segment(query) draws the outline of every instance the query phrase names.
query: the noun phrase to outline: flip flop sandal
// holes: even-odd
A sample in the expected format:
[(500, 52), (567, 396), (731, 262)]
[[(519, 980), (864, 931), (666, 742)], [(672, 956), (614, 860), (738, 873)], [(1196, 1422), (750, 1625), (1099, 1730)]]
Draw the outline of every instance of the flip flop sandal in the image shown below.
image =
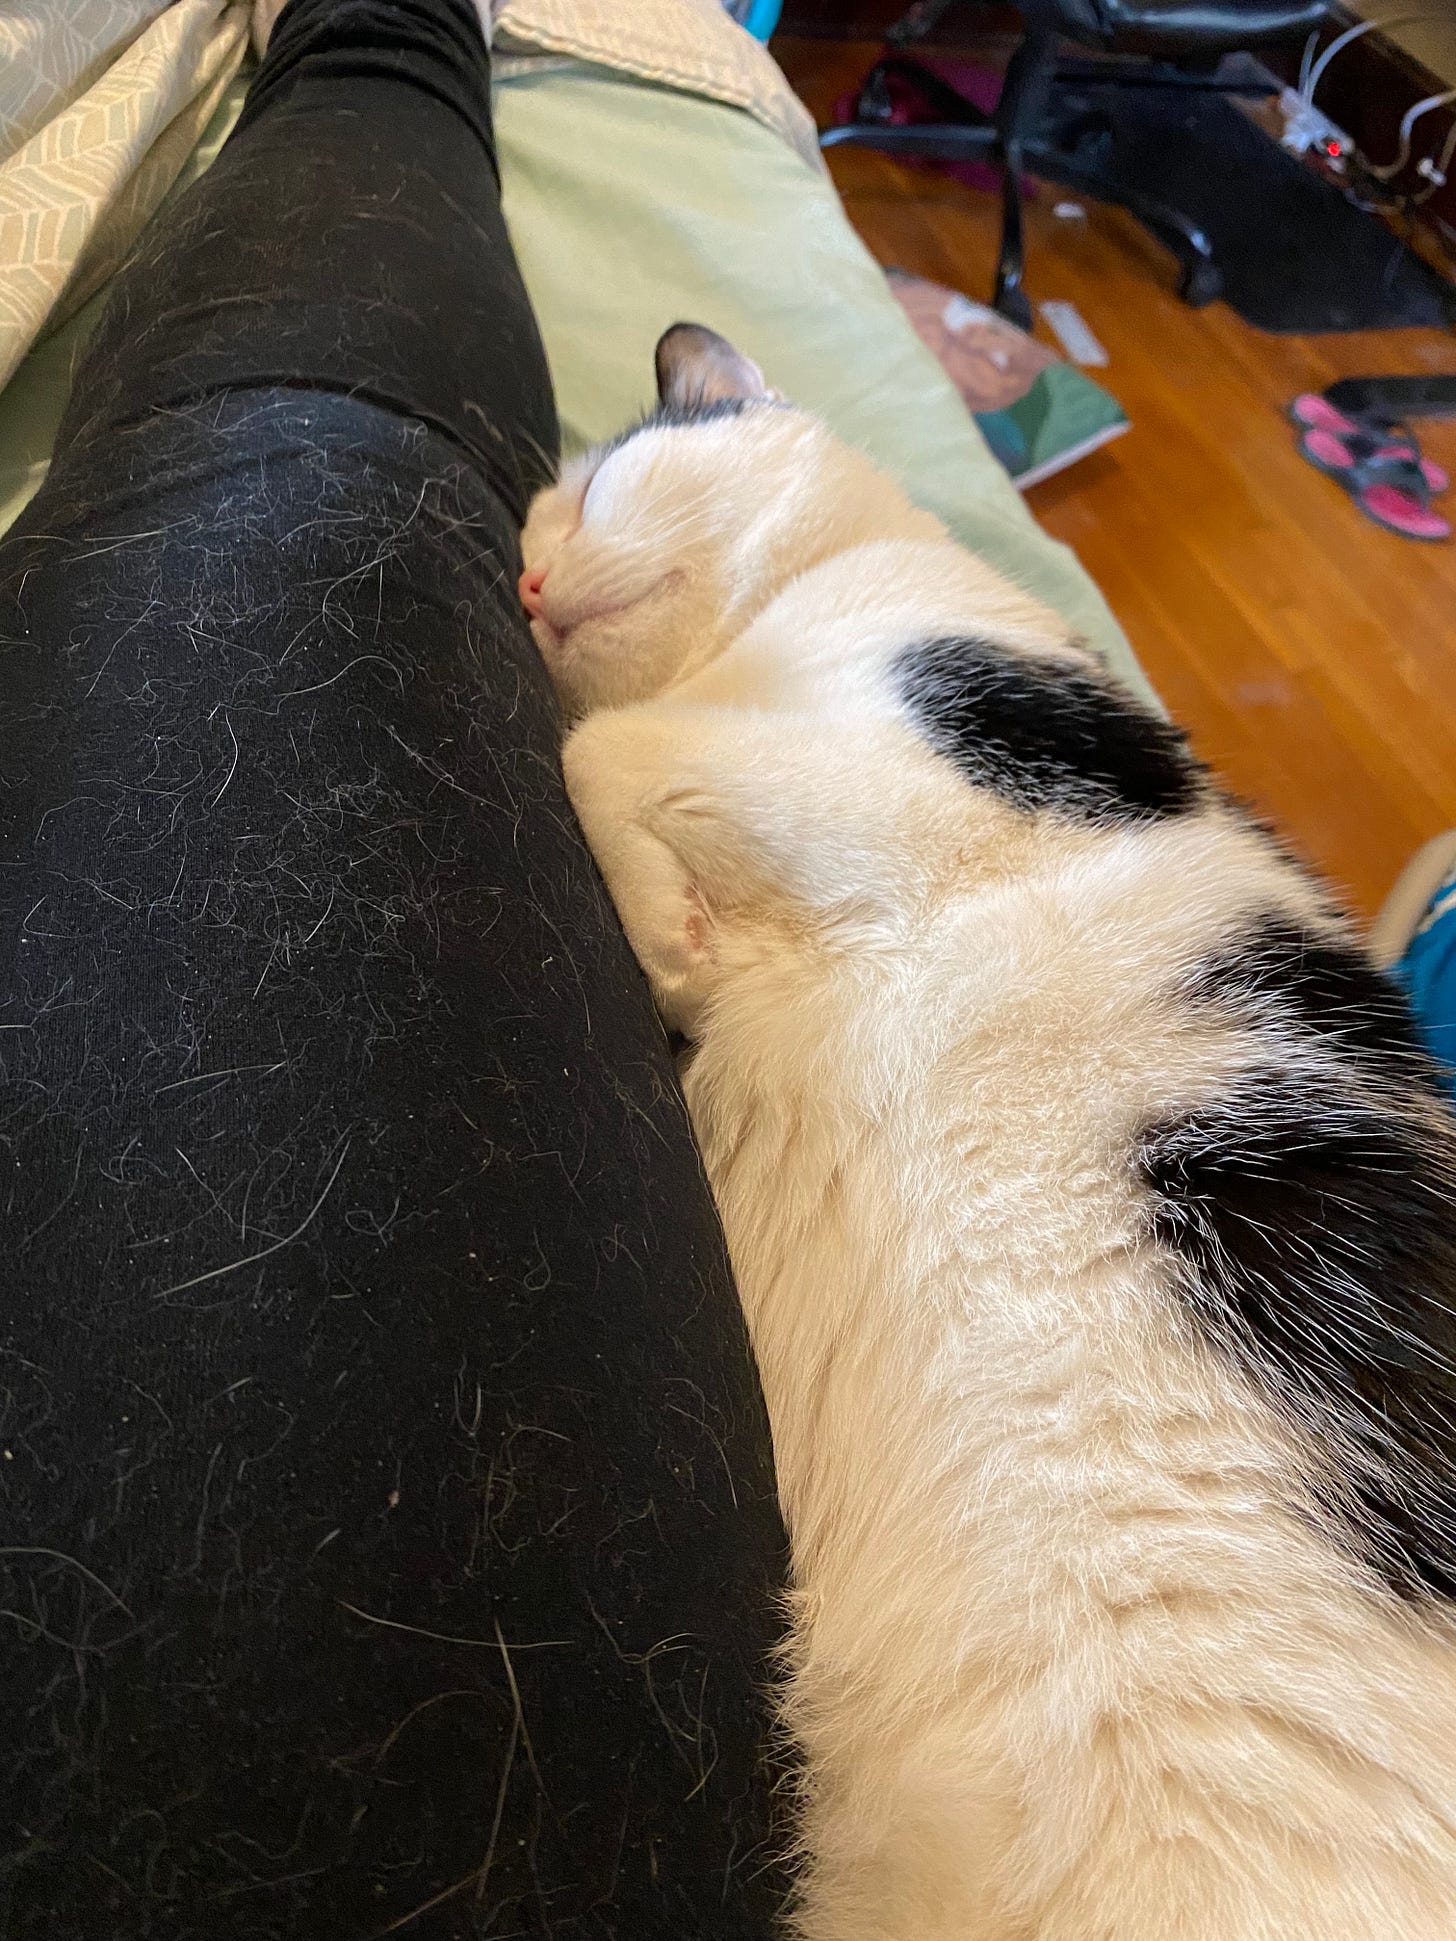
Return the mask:
[(1351, 417), (1334, 408), (1320, 393), (1304, 393), (1295, 398), (1289, 409), (1289, 417), (1300, 430), (1327, 432), (1347, 444), (1355, 457), (1378, 454), (1382, 457), (1408, 456), (1418, 465), (1427, 489), (1432, 495), (1448, 490), (1450, 479), (1444, 468), (1421, 455), (1414, 435), (1401, 425), (1376, 426)]
[(1451, 537), (1451, 523), (1430, 508), (1431, 487), (1421, 465), (1408, 448), (1389, 445), (1362, 452), (1358, 447), (1366, 441), (1340, 437), (1327, 430), (1310, 430), (1299, 441), (1300, 451), (1316, 468), (1343, 485), (1363, 514), (1379, 527), (1416, 540), (1439, 541)]

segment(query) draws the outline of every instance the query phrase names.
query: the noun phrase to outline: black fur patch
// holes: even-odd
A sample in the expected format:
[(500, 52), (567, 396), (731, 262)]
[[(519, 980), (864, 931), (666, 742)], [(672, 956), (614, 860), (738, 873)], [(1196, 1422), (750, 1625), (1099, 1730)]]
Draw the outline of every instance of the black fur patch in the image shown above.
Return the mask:
[(759, 397), (750, 398), (730, 396), (715, 399), (676, 403), (659, 402), (646, 416), (643, 427), (669, 428), (694, 426), (740, 416), (749, 411), (776, 408), (777, 401)]
[(899, 654), (893, 671), (902, 699), (934, 748), (957, 764), (971, 781), (1031, 811), (1050, 810), (1085, 818), (1124, 820), (1177, 815), (1197, 806), (1209, 786), (1181, 731), (1108, 680), (1020, 655), (980, 639), (951, 637), (917, 643)]
[(599, 464), (645, 430), (684, 428), (737, 417), (750, 410), (780, 408), (777, 400), (762, 398), (723, 397), (714, 400), (689, 404), (670, 404), (659, 402), (647, 411), (641, 419), (625, 428), (598, 448)]
[(1281, 1022), (1303, 1029), (1324, 1045), (1343, 1054), (1381, 1081), (1409, 1080), (1439, 1091), (1439, 1067), (1420, 1043), (1405, 994), (1360, 949), (1335, 934), (1315, 935), (1282, 916), (1271, 916), (1253, 926), (1226, 949), (1200, 966), (1185, 989), (1193, 1002), (1215, 1002), (1246, 1023)]
[[(1217, 1004), (1233, 1018), (1293, 1034), (1293, 1049), (1280, 1054), (1271, 1035), (1269, 1064), (1248, 1073), (1223, 1102), (1147, 1128), (1140, 1143), (1139, 1169), (1154, 1198), (1154, 1235), (1193, 1266), (1199, 1323), (1279, 1406), (1299, 1419), (1350, 1483), (1333, 1508), (1346, 1521), (1352, 1545), (1399, 1590), (1456, 1596), (1456, 1131), (1439, 1099), (1435, 1066), (1416, 1042), (1404, 1000), (1357, 950), (1273, 920), (1201, 969), (1184, 996)], [(1300, 1051), (1334, 1055), (1334, 1070), (1316, 1071)]]

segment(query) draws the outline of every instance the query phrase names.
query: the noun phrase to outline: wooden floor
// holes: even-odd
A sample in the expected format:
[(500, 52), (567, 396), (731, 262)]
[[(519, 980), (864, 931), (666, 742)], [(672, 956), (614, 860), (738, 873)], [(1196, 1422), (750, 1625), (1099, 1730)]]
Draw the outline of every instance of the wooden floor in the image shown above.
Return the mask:
[[(1121, 212), (1093, 206), (1084, 222), (1056, 219), (1051, 191), (1040, 191), (1028, 223), (1028, 278), (1032, 300), (1071, 299), (1111, 355), (1108, 371), (1094, 373), (1116, 394), (1134, 425), (1129, 435), (1028, 495), (1049, 532), (1073, 547), (1104, 590), (1154, 683), (1204, 755), (1240, 793), (1257, 804), (1367, 913), (1373, 912), (1406, 855), (1425, 837), (1456, 823), (1456, 542), (1424, 545), (1381, 532), (1297, 455), (1283, 410), (1294, 394), (1354, 373), (1456, 371), (1456, 335), (1424, 330), (1299, 338), (1263, 335), (1222, 304), (1194, 313), (1175, 297), (1171, 259)], [(835, 150), (831, 166), (852, 220), (877, 258), (986, 299), (996, 252), (996, 199), (866, 151)], [(779, 39), (774, 50), (820, 123), (876, 54), (872, 44)], [(1422, 427), (1424, 448), (1456, 475), (1456, 420)]]

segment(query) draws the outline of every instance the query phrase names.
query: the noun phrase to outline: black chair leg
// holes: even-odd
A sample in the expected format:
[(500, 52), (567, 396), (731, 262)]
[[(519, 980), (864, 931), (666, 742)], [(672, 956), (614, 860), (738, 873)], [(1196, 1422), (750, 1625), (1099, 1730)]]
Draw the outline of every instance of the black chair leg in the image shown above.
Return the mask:
[(1029, 33), (1011, 56), (996, 113), (999, 155), (1002, 168), (1002, 229), (993, 301), (994, 309), (1024, 330), (1032, 329), (1032, 310), (1024, 289), (1024, 253), (1021, 181), (1027, 145), (1046, 107), (1055, 71), (1055, 38), (1049, 34)]
[(1203, 307), (1221, 295), (1223, 280), (1206, 233), (1180, 211), (1119, 183), (1113, 174), (1085, 165), (1058, 145), (1039, 139), (1027, 143), (1024, 154), (1030, 171), (1094, 200), (1112, 203), (1127, 210), (1177, 257), (1181, 267), (1179, 293), (1192, 308)]

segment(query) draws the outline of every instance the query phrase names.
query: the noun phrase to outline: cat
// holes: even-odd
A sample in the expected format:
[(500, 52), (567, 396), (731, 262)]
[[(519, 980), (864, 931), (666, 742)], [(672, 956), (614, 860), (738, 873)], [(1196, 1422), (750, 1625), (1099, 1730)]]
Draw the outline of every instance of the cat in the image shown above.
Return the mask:
[(757, 366), (707, 329), (682, 324), (658, 344), (659, 408), (621, 438), (570, 462), (529, 511), (520, 594), (570, 723), (562, 760), (572, 801), (666, 1023), (684, 1038), (683, 1088), (725, 1229), (768, 1407), (794, 1576), (784, 1711), (806, 1768), (797, 1930), (810, 1941), (1450, 1941), (1456, 1934), (1456, 1134), (1406, 1012), (1326, 890), (1213, 781), (1173, 724), (1115, 684), (1061, 619), (961, 547), (866, 459), (767, 387)]

